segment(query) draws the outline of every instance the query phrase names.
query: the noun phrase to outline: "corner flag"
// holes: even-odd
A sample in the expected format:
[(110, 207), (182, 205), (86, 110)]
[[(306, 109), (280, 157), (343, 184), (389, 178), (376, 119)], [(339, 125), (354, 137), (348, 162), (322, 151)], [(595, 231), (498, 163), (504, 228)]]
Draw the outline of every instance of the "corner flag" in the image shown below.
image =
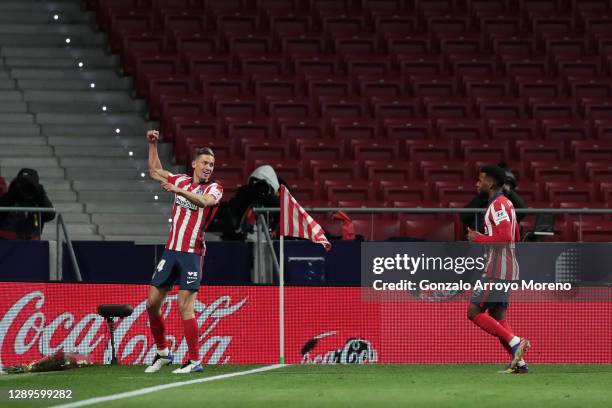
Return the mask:
[(280, 236), (290, 236), (307, 239), (313, 242), (318, 243), (323, 245), (326, 251), (331, 250), (331, 245), (325, 236), (324, 231), (320, 225), (310, 216), (283, 185), (280, 186)]

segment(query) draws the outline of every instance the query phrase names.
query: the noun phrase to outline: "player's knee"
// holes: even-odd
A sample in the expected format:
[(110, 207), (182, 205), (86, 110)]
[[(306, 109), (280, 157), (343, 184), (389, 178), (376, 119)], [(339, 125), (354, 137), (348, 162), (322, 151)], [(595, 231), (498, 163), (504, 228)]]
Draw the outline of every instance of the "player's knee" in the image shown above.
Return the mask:
[(480, 312), (479, 310), (475, 310), (474, 308), (470, 307), (468, 307), (467, 312), (467, 318), (472, 321)]

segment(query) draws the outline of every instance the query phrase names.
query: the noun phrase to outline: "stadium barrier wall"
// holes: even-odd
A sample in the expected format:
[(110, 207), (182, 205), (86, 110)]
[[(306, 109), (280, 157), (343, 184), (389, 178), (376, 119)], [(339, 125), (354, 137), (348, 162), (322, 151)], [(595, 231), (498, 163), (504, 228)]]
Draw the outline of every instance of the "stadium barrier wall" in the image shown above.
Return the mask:
[[(450, 302), (364, 302), (360, 287), (286, 287), (285, 292), (286, 363), (310, 363), (321, 364), (350, 363), (450, 363), (507, 362), (508, 358), (496, 339), (483, 333), (466, 318), (466, 300)], [(147, 285), (110, 284), (3, 282), (0, 286), (0, 365), (23, 364), (60, 350), (90, 354), (97, 363), (110, 361), (109, 335), (105, 322), (95, 311), (101, 303), (130, 303), (134, 308), (134, 314), (118, 323), (115, 336), (119, 361), (123, 364), (141, 364), (151, 362), (156, 348), (149, 332), (145, 307)], [(274, 286), (203, 286), (198, 296), (196, 316), (200, 330), (200, 352), (204, 362), (210, 364), (269, 364), (278, 362), (279, 332), (278, 288)], [(530, 363), (612, 363), (612, 302), (560, 302), (516, 303), (510, 307), (508, 319), (516, 332), (529, 337), (534, 346), (527, 356)], [(179, 362), (187, 354), (176, 303), (176, 292), (172, 292), (165, 306), (167, 334)]]

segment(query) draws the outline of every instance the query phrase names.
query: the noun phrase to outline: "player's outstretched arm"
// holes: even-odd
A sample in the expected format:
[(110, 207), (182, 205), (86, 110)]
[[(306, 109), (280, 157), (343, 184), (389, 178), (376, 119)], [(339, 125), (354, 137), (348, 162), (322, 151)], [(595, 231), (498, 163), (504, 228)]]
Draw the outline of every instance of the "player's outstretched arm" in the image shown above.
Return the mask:
[(212, 194), (206, 194), (204, 195), (198, 194), (179, 188), (172, 184), (167, 182), (162, 184), (162, 188), (166, 191), (182, 196), (189, 201), (197, 206), (202, 208), (207, 207), (214, 206), (218, 204), (218, 202)]
[(168, 177), (170, 173), (168, 171), (164, 170), (160, 161), (157, 150), (157, 143), (159, 139), (159, 132), (155, 130), (151, 130), (146, 133), (149, 147), (148, 161), (149, 173), (150, 178), (157, 181), (163, 183), (167, 182)]

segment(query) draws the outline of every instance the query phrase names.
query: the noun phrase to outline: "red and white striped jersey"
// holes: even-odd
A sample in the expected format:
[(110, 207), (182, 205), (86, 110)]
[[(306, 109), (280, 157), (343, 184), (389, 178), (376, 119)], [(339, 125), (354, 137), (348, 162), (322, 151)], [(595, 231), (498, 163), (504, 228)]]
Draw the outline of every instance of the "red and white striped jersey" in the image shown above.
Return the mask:
[(515, 243), (520, 240), (520, 232), (516, 217), (515, 210), (511, 201), (500, 192), (493, 200), (486, 211), (484, 219), (485, 225), (485, 234), (477, 235), (474, 242), (491, 244), (487, 256), (486, 275), (490, 278), (505, 280), (517, 280), (519, 275), (519, 268), (515, 252)]
[[(202, 208), (195, 205), (185, 198), (175, 194), (172, 216), (172, 225), (165, 248), (176, 251), (194, 253), (204, 255), (206, 247), (204, 241), (204, 232), (213, 219), (219, 206), (208, 207)], [(223, 193), (223, 187), (215, 182), (211, 182), (200, 184), (193, 183), (193, 178), (184, 174), (173, 175), (171, 173), (168, 177), (168, 182), (184, 190), (197, 194), (205, 195), (209, 194), (213, 196), (218, 205)]]

